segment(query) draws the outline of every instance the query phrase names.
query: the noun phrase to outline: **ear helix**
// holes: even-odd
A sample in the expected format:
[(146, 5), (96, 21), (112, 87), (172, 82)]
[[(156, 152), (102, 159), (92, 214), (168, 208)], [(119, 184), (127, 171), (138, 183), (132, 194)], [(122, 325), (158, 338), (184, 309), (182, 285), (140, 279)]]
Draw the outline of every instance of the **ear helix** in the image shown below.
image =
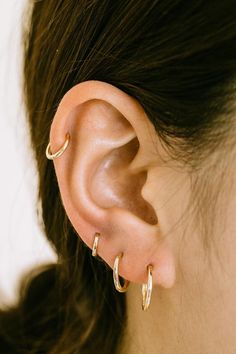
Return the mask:
[[(152, 276), (153, 267), (150, 263), (147, 267), (148, 279), (146, 284), (142, 284), (142, 310), (146, 311), (149, 307), (151, 300), (152, 289), (153, 285)], [(122, 292), (126, 292), (128, 288), (130, 282), (125, 279), (123, 287), (120, 283), (119, 276), (119, 263), (123, 256), (123, 253), (119, 253), (114, 262), (113, 271), (113, 278), (115, 287), (117, 291)], [(45, 152), (46, 156), (49, 160), (53, 160), (59, 157), (64, 153), (68, 146), (70, 141), (70, 134), (67, 132), (65, 141), (61, 148), (57, 151), (53, 153), (51, 151), (51, 145), (49, 141)], [(92, 248), (92, 256), (97, 256), (97, 252), (99, 240), (101, 236), (99, 232), (96, 232), (94, 236), (94, 240)]]

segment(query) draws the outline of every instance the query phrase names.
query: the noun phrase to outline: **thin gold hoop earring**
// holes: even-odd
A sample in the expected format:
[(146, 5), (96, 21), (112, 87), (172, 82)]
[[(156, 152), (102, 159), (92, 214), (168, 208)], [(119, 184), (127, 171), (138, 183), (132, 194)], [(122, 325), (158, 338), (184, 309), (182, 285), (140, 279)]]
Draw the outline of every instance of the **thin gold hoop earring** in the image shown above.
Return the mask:
[(116, 258), (114, 263), (113, 272), (113, 277), (114, 283), (116, 290), (123, 293), (124, 292), (126, 292), (129, 284), (129, 281), (125, 279), (124, 278), (124, 283), (123, 287), (120, 283), (119, 276), (119, 262), (122, 257), (123, 257), (123, 253), (120, 253)]
[(92, 250), (92, 256), (96, 257), (97, 256), (97, 252), (98, 244), (100, 236), (100, 233), (96, 232), (94, 235), (94, 240)]
[(142, 310), (147, 310), (150, 304), (152, 291), (153, 284), (152, 277), (152, 272), (153, 268), (152, 265), (148, 265), (147, 269), (148, 273), (148, 279), (147, 283), (142, 285)]
[(66, 139), (63, 145), (57, 152), (53, 153), (51, 153), (51, 146), (49, 141), (49, 145), (48, 143), (46, 150), (46, 156), (49, 160), (53, 160), (61, 156), (64, 152), (68, 146), (70, 140), (70, 136), (68, 132), (66, 135)]

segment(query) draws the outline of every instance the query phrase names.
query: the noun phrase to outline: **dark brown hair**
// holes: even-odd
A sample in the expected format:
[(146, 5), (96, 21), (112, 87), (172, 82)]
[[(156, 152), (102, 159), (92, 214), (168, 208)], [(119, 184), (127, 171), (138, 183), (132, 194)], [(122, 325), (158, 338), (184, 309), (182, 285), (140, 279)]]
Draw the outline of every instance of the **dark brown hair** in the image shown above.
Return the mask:
[(38, 1), (31, 1), (24, 32), (24, 84), (25, 100), (33, 150), (35, 154), (39, 178), (39, 218), (48, 239), (58, 255), (58, 263), (33, 272), (23, 283), (19, 302), (15, 307), (0, 313), (0, 351), (4, 353), (97, 354), (115, 354), (118, 350), (126, 320), (125, 297), (114, 290), (111, 270), (101, 261), (93, 258), (89, 249), (83, 244), (68, 220), (61, 202), (53, 164), (45, 158), (45, 149), (48, 142), (50, 125), (60, 100), (73, 85), (86, 80), (101, 80), (116, 86), (137, 99), (143, 107), (171, 157), (181, 162), (192, 171), (197, 171), (215, 149), (221, 151), (234, 126), (232, 101), (235, 96), (236, 62), (236, 0), (191, 0), (56, 0)]

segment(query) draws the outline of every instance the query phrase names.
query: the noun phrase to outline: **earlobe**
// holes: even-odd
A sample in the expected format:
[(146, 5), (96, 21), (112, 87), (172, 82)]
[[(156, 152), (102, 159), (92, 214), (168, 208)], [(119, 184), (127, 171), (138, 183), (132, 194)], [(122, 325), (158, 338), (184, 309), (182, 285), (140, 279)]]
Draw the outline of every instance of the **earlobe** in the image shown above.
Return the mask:
[(145, 284), (147, 280), (147, 265), (152, 264), (153, 282), (168, 287), (173, 285), (175, 277), (175, 266), (172, 252), (166, 241), (161, 239), (157, 215), (152, 205), (143, 198), (142, 191), (147, 180), (149, 158), (156, 156), (151, 145), (151, 139), (147, 138), (152, 128), (142, 108), (136, 100), (112, 85), (97, 81), (88, 81), (75, 86), (65, 95), (58, 108), (52, 124), (50, 134), (51, 152), (57, 151), (64, 145), (66, 133), (70, 133), (70, 141), (63, 156), (54, 160), (55, 168), (63, 204), (67, 214), (73, 226), (85, 243), (92, 249), (96, 232), (100, 232), (98, 253), (112, 269), (118, 253), (123, 255), (119, 270), (121, 275), (127, 280)]

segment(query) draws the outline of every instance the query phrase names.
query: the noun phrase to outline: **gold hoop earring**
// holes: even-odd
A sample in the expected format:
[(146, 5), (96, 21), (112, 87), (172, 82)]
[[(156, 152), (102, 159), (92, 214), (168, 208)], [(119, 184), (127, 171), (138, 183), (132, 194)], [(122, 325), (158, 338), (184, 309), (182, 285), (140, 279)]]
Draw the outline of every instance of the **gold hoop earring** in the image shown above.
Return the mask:
[(113, 272), (113, 277), (114, 283), (116, 290), (123, 293), (124, 292), (126, 292), (129, 284), (129, 281), (125, 279), (124, 278), (124, 283), (123, 287), (120, 283), (119, 276), (119, 262), (122, 257), (123, 257), (123, 253), (120, 253), (116, 258), (114, 263)]
[(152, 265), (148, 265), (147, 269), (148, 271), (148, 279), (147, 283), (142, 285), (142, 298), (143, 296), (142, 303), (142, 310), (147, 310), (150, 304), (152, 291), (153, 284), (152, 277), (152, 272), (153, 268)]
[(98, 244), (100, 236), (100, 233), (96, 232), (94, 235), (94, 240), (92, 250), (92, 256), (96, 257), (97, 256), (97, 252)]
[(51, 146), (49, 141), (49, 145), (48, 143), (46, 150), (46, 157), (50, 160), (54, 160), (56, 158), (60, 157), (64, 152), (68, 146), (70, 140), (70, 136), (68, 132), (66, 135), (66, 139), (63, 145), (57, 152), (53, 153), (52, 154), (50, 150)]

